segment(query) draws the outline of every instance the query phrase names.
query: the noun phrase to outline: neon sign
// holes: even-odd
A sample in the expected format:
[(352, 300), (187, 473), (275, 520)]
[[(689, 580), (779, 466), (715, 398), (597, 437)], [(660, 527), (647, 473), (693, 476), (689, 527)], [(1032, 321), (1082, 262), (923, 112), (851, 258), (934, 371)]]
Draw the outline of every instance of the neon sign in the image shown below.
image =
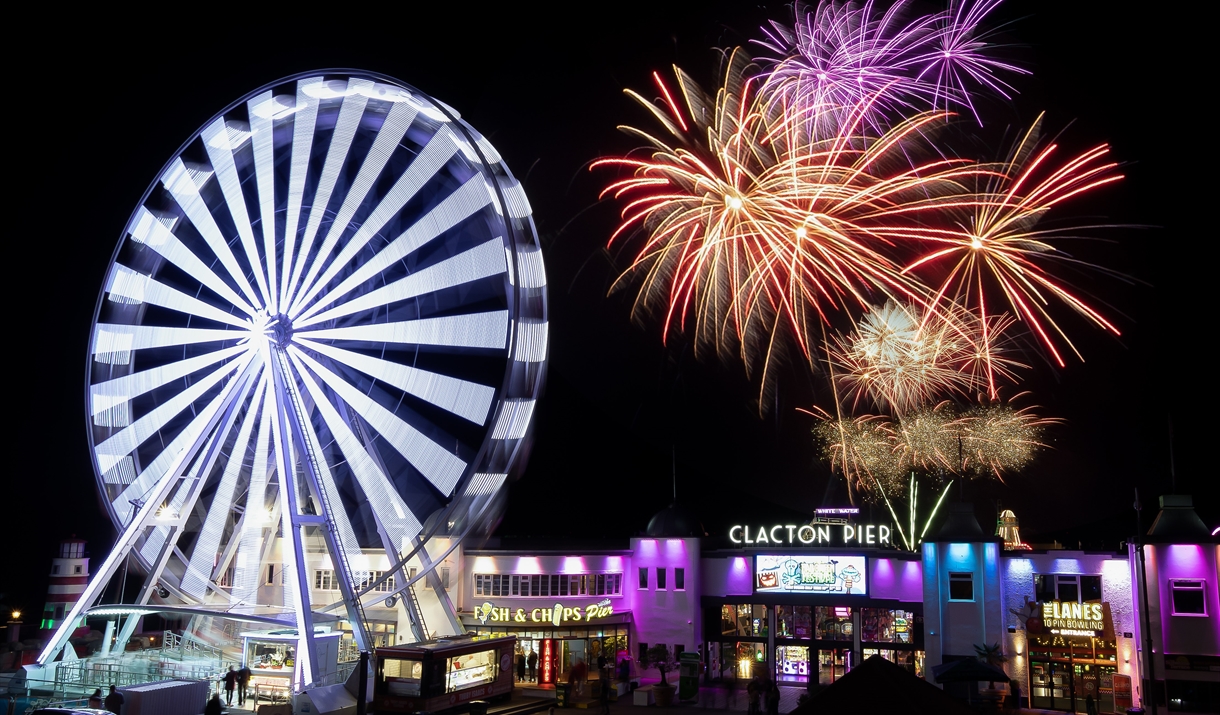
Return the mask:
[(553, 639), (542, 639), (541, 667), (540, 678), (540, 684), (553, 684), (555, 681), (554, 662)]
[(551, 608), (537, 608), (529, 609), (521, 608), (497, 607), (491, 602), (486, 602), (473, 608), (473, 615), (482, 623), (549, 623), (556, 626), (563, 624), (604, 618), (614, 614), (613, 605), (608, 598), (584, 607), (567, 607), (558, 602)]
[(1104, 611), (1102, 603), (1085, 603), (1053, 601), (1042, 603), (1042, 626), (1052, 634), (1072, 636), (1102, 636), (1105, 630)]
[(851, 595), (865, 595), (867, 591), (867, 575), (866, 559), (860, 556), (800, 555), (758, 555), (755, 564), (755, 591), (759, 593), (829, 593)]
[(733, 525), (729, 531), (729, 540), (735, 544), (802, 545), (824, 544), (859, 545), (891, 545), (891, 528), (886, 525), (864, 524), (820, 524), (756, 526), (752, 525)]

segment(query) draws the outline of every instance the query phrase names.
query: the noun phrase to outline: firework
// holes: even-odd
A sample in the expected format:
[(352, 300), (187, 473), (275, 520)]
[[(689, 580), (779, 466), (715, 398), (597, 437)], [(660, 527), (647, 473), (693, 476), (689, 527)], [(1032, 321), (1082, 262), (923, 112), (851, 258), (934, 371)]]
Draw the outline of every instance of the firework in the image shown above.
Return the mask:
[(731, 53), (723, 83), (714, 98), (705, 95), (687, 75), (676, 69), (679, 91), (673, 92), (656, 76), (665, 111), (630, 93), (651, 111), (669, 135), (665, 139), (631, 127), (624, 130), (647, 140), (653, 150), (650, 159), (620, 158), (600, 160), (592, 166), (626, 166), (634, 175), (609, 185), (603, 193), (628, 200), (621, 224), (610, 239), (611, 246), (628, 231), (637, 230), (647, 237), (615, 286), (642, 275), (634, 311), (652, 307), (664, 313), (663, 334), (686, 329), (690, 317), (697, 346), (738, 347), (748, 369), (757, 362), (768, 366), (786, 333), (808, 360), (810, 324), (826, 320), (828, 310), (868, 305), (873, 294), (906, 300), (927, 300), (928, 290), (912, 276), (904, 275), (886, 253), (914, 214), (943, 210), (934, 198), (951, 194), (981, 169), (966, 162), (939, 158), (912, 166), (913, 149), (945, 115), (926, 112), (901, 122), (879, 137), (867, 138), (848, 126), (840, 137), (809, 143), (789, 116), (773, 116), (753, 99), (750, 77), (754, 71), (742, 51)]
[(1074, 237), (1073, 229), (1059, 228), (1037, 229), (1038, 222), (1056, 206), (1076, 196), (1122, 179), (1114, 162), (1107, 161), (1108, 146), (1103, 144), (1052, 167), (1057, 145), (1037, 146), (1041, 116), (1015, 147), (1008, 161), (992, 175), (977, 174), (986, 183), (971, 201), (949, 208), (944, 227), (903, 227), (903, 237), (918, 236), (928, 248), (925, 254), (909, 263), (904, 270), (925, 274), (938, 286), (932, 304), (951, 303), (972, 309), (986, 327), (996, 309), (988, 306), (989, 291), (998, 291), (1018, 319), (1027, 323), (1060, 367), (1065, 365), (1057, 341), (1082, 356), (1049, 311), (1050, 299), (1057, 299), (1103, 329), (1119, 335), (1118, 329), (1054, 274), (1056, 264), (1096, 268), (1071, 257), (1055, 245), (1056, 241)]
[(943, 402), (937, 405), (911, 412), (900, 417), (892, 431), (894, 444), (891, 453), (898, 469), (903, 472), (917, 469), (924, 472), (954, 472), (958, 450), (957, 433), (955, 426), (955, 416), (949, 403)]
[(858, 491), (869, 497), (879, 494), (876, 484), (881, 484), (892, 492), (901, 491), (904, 483), (901, 466), (894, 454), (894, 435), (889, 419), (881, 416), (867, 416), (849, 420), (825, 417), (815, 426), (814, 433), (823, 446), (823, 454), (832, 467), (844, 476), (850, 492)]
[(1013, 92), (1012, 87), (996, 75), (998, 71), (1024, 73), (1022, 69), (989, 56), (993, 47), (981, 25), (986, 16), (999, 4), (999, 0), (954, 3), (947, 11), (904, 19), (910, 12), (910, 2), (896, 2), (882, 14), (871, 0), (863, 3), (821, 2), (813, 12), (795, 4), (793, 26), (774, 22), (763, 30), (766, 37), (757, 43), (774, 56), (765, 60), (770, 69), (764, 88), (769, 102), (780, 103), (796, 112), (809, 112), (807, 124), (817, 137), (835, 133), (842, 113), (867, 101), (869, 108), (866, 124), (879, 130), (897, 117), (929, 109), (963, 105), (978, 119), (970, 93), (973, 87), (984, 87), (1006, 98)]
[(1045, 427), (1058, 420), (1037, 417), (1030, 408), (1015, 409), (1011, 404), (997, 404), (973, 407), (954, 425), (962, 444), (961, 468), (965, 475), (993, 474), (1002, 481), (1004, 472), (1018, 472), (1031, 461), (1036, 450), (1044, 445), (1040, 440)]
[(879, 407), (901, 413), (952, 394), (968, 396), (988, 385), (984, 356), (990, 356), (995, 369), (989, 375), (1008, 377), (1019, 364), (1004, 356), (1004, 332), (1012, 321), (1007, 315), (995, 316), (989, 329), (984, 330), (973, 314), (951, 306), (939, 311), (930, 311), (915, 304), (889, 301), (884, 306), (874, 307), (864, 315), (851, 333), (837, 336), (828, 353), (833, 373), (846, 397), (857, 403), (867, 396)]

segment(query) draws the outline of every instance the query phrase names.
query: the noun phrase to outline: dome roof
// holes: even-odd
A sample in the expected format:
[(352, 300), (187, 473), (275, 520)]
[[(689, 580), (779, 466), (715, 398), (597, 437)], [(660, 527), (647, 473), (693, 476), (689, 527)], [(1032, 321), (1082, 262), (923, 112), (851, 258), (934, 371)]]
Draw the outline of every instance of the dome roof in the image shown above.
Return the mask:
[(702, 537), (706, 535), (702, 525), (694, 515), (684, 508), (672, 503), (668, 508), (661, 510), (651, 518), (645, 531), (646, 536), (654, 538), (677, 537)]

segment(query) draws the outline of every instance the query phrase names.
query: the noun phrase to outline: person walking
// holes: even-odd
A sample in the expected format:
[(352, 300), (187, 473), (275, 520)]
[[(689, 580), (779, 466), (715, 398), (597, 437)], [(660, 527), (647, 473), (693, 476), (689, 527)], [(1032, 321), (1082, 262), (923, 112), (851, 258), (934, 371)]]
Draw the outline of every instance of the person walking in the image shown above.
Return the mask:
[(226, 706), (232, 706), (232, 701), (233, 693), (238, 680), (238, 675), (231, 664), (222, 679), (226, 695)]
[(117, 691), (116, 686), (112, 684), (109, 687), (109, 692), (105, 698), (103, 705), (104, 709), (116, 715), (121, 715), (124, 698), (122, 694)]
[(237, 681), (239, 702), (239, 706), (244, 706), (246, 700), (248, 688), (252, 675), (251, 671), (247, 665), (243, 664), (242, 668), (237, 671)]
[(536, 673), (538, 661), (538, 656), (531, 646), (528, 656), (528, 660), (529, 682), (536, 682)]
[(759, 676), (755, 673), (747, 687), (748, 703), (748, 715), (761, 715), (760, 709), (762, 694), (762, 684)]
[(527, 662), (525, 652), (518, 652), (516, 655), (516, 663), (517, 679), (519, 683), (525, 681), (526, 675), (526, 670)]
[(101, 689), (97, 688), (88, 698), (87, 702), (89, 708), (100, 709), (103, 707), (103, 702)]
[(768, 688), (766, 694), (766, 701), (767, 715), (779, 715), (780, 699), (781, 695), (776, 682), (772, 681), (768, 681)]

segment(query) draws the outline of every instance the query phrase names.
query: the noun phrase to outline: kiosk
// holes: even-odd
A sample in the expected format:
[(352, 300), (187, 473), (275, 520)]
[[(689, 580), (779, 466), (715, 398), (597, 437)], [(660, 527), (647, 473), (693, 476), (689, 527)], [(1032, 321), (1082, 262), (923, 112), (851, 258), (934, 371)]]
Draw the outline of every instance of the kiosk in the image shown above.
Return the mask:
[(459, 707), (471, 701), (509, 696), (513, 688), (513, 670), (516, 636), (494, 638), (488, 637), (458, 638), (375, 649), (376, 662), (373, 703), (375, 712), (437, 712)]

